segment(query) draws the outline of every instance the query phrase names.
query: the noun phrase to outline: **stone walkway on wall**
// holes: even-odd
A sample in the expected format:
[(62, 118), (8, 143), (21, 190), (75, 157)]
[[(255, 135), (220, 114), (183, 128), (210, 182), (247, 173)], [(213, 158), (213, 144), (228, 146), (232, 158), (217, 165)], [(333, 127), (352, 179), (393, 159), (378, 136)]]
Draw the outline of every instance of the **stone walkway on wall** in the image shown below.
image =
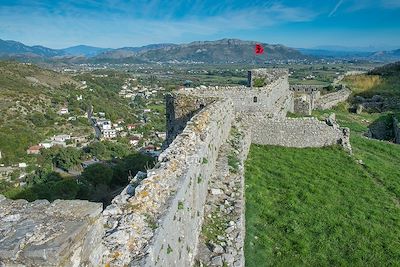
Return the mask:
[(250, 144), (250, 136), (234, 126), (231, 131), (230, 139), (220, 149), (215, 172), (209, 183), (209, 190), (205, 207), (205, 212), (201, 235), (199, 239), (198, 252), (195, 266), (244, 266), (244, 250), (245, 226), (244, 177), (244, 160), (246, 159)]

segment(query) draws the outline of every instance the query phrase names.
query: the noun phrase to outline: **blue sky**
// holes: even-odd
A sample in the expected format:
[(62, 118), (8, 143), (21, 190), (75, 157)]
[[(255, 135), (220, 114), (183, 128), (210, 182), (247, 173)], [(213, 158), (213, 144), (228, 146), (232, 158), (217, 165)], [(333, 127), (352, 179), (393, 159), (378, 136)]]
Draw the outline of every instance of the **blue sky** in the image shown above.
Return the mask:
[(199, 40), (213, 40), (225, 38), (236, 38), (271, 43), (279, 43), (293, 47), (314, 47), (322, 45), (335, 45), (357, 47), (400, 48), (400, 0), (252, 0), (171, 0), (167, 1), (157, 0), (106, 0), (102, 1), (86, 0), (0, 0), (0, 39), (17, 40), (29, 45), (38, 44), (53, 48), (61, 48), (81, 44), (113, 48), (127, 46), (138, 46), (147, 44), (164, 42), (183, 43)]

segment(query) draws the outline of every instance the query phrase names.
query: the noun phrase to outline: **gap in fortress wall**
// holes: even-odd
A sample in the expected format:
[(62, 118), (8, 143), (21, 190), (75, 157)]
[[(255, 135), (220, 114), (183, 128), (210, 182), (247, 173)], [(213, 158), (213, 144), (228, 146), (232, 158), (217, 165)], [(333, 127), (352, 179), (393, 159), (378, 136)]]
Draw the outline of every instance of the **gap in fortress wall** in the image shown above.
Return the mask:
[[(303, 147), (319, 147), (338, 143), (349, 149), (349, 129), (339, 127), (332, 116), (326, 123), (313, 119), (286, 119), (286, 113), (294, 110), (294, 93), (289, 87), (287, 69), (261, 69), (249, 72), (249, 83), (255, 79), (263, 80), (263, 87), (212, 87), (180, 90), (166, 96), (167, 124), (167, 139), (165, 148), (154, 168), (147, 171), (147, 177), (129, 185), (101, 213), (101, 204), (78, 200), (53, 202), (39, 201), (31, 203), (22, 200), (12, 201), (0, 196), (0, 240), (7, 240), (7, 248), (0, 246), (0, 266), (33, 265), (42, 266), (44, 262), (50, 266), (193, 266), (197, 259), (209, 263), (227, 262), (229, 266), (244, 266), (243, 242), (244, 234), (243, 162), (247, 156), (250, 143)], [(229, 214), (223, 243), (214, 242), (211, 251), (205, 251), (209, 242), (201, 234), (202, 227), (206, 229), (209, 215), (214, 212)], [(228, 163), (228, 157), (235, 156), (237, 164), (234, 173)], [(42, 227), (55, 218), (58, 228)], [(224, 202), (225, 209), (214, 210), (213, 205)], [(235, 190), (228, 191), (229, 184), (236, 184)], [(62, 214), (77, 213), (74, 218)], [(29, 220), (24, 213), (31, 214)]]

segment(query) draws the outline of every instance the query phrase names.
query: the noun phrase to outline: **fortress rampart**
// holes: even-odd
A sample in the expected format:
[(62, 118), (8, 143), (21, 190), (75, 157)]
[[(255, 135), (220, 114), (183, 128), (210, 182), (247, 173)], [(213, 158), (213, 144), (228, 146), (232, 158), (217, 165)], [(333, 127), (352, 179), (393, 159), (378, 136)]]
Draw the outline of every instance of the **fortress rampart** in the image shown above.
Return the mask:
[[(12, 201), (0, 196), (0, 266), (179, 266), (193, 266), (196, 260), (215, 266), (245, 266), (243, 249), (245, 232), (244, 211), (244, 174), (243, 163), (247, 155), (250, 143), (300, 147), (318, 147), (336, 144), (348, 145), (348, 130), (340, 128), (332, 122), (326, 123), (310, 118), (288, 119), (285, 113), (293, 111), (294, 97), (288, 83), (287, 70), (277, 69), (263, 69), (249, 73), (250, 81), (255, 77), (262, 78), (266, 84), (262, 87), (212, 87), (180, 90), (166, 96), (167, 124), (167, 140), (165, 148), (153, 169), (147, 171), (147, 177), (139, 179), (129, 185), (101, 213), (101, 204), (77, 200), (70, 201), (60, 200), (50, 203), (43, 201), (28, 203), (23, 200)], [(211, 244), (201, 236), (201, 231), (216, 212), (227, 219), (222, 244)], [(232, 172), (227, 159), (228, 155), (238, 157), (237, 171)]]
[(104, 239), (108, 254), (105, 261), (117, 266), (128, 264), (135, 266), (192, 266), (196, 252), (198, 238), (201, 228), (205, 201), (207, 194), (209, 180), (214, 171), (219, 148), (227, 139), (233, 118), (233, 107), (231, 101), (222, 101), (213, 103), (201, 110), (189, 120), (184, 130), (159, 157), (159, 167), (148, 171), (148, 177), (136, 188), (133, 196), (126, 195), (122, 199), (118, 198), (104, 211), (107, 228), (107, 232)]
[(341, 102), (346, 101), (351, 94), (350, 90), (346, 88), (343, 88), (338, 91), (328, 94), (324, 95), (317, 99), (317, 100), (315, 104), (315, 108), (320, 109), (327, 109), (331, 108)]
[(295, 94), (294, 103), (294, 112), (305, 115), (311, 115), (312, 110), (317, 109), (328, 109), (333, 107), (339, 103), (347, 100), (350, 95), (351, 95), (351, 91), (344, 86), (340, 84), (339, 90), (334, 92), (329, 93), (321, 96), (320, 90), (324, 87), (316, 85), (291, 85), (290, 90)]

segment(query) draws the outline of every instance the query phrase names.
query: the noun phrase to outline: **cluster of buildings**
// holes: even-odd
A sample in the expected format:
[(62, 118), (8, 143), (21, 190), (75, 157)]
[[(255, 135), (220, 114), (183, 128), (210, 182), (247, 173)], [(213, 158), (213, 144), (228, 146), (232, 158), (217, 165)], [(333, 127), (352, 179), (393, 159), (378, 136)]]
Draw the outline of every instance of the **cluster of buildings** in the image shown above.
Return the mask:
[(67, 147), (69, 144), (66, 143), (71, 143), (70, 145), (73, 146), (79, 143), (83, 144), (83, 143), (87, 142), (87, 137), (83, 136), (77, 137), (71, 137), (71, 135), (67, 134), (59, 134), (61, 135), (56, 135), (49, 139), (32, 146), (27, 149), (27, 154), (31, 154), (35, 155), (40, 154), (40, 150), (43, 149), (48, 149), (54, 146), (56, 146)]
[(154, 88), (146, 88), (148, 87), (137, 85), (139, 86), (133, 86), (131, 82), (136, 81), (136, 79), (134, 78), (128, 78), (122, 86), (120, 91), (119, 94), (121, 97), (133, 100), (138, 96), (142, 97), (146, 99), (150, 98), (152, 95), (156, 94), (160, 91), (166, 90), (162, 87)]
[[(101, 137), (104, 139), (112, 139), (117, 137), (117, 129), (113, 127), (113, 125), (110, 120), (104, 119), (98, 119), (96, 122), (97, 127), (100, 129), (101, 133)], [(119, 126), (118, 124), (117, 126), (118, 130), (121, 130), (118, 128)]]

